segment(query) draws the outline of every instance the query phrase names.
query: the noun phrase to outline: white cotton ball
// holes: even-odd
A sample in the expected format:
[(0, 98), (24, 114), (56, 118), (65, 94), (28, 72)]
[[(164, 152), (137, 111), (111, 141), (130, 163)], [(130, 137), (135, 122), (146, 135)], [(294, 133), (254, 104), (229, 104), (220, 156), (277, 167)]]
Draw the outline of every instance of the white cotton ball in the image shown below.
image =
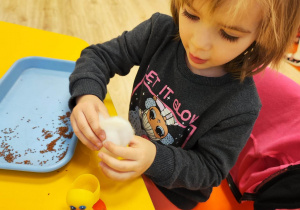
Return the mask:
[(104, 141), (110, 141), (114, 143), (115, 144), (123, 146), (127, 146), (134, 135), (134, 131), (129, 121), (117, 116), (116, 117), (112, 117), (105, 119), (100, 113), (99, 117), (100, 121), (100, 127), (104, 130), (106, 135), (106, 140)]

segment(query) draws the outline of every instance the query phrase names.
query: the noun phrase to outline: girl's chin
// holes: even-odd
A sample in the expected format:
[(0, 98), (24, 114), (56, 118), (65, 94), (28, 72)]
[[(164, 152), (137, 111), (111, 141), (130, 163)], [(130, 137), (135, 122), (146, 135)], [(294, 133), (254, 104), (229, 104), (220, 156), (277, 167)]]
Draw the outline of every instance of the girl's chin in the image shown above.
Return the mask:
[(210, 66), (206, 64), (198, 65), (193, 65), (189, 64), (188, 66), (191, 71), (195, 74), (208, 77), (220, 77), (226, 74), (226, 72), (223, 67), (224, 66)]

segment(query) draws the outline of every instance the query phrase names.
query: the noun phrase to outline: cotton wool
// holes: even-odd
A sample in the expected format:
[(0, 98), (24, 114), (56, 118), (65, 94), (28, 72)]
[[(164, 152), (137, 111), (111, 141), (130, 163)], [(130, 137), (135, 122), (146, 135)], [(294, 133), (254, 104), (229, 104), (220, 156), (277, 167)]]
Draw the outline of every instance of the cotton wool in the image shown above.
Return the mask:
[(106, 140), (104, 141), (108, 141), (112, 142), (117, 145), (123, 146), (127, 146), (134, 135), (134, 131), (130, 123), (126, 120), (121, 117), (117, 116), (113, 117), (105, 118), (100, 114), (99, 117), (100, 123), (100, 127), (104, 130), (106, 135)]

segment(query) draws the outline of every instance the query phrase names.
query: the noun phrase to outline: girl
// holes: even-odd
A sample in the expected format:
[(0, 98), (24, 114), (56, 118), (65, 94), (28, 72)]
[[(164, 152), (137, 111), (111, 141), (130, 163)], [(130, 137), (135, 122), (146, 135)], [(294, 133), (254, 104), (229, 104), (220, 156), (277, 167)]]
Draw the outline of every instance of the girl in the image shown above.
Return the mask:
[[(71, 120), (76, 136), (92, 150), (98, 150), (103, 146), (113, 154), (98, 153), (101, 159), (100, 166), (107, 176), (116, 180), (128, 180), (143, 174), (170, 201), (168, 205), (175, 209), (192, 209), (200, 202), (206, 201), (209, 197), (213, 187), (219, 185), (233, 166), (240, 152), (246, 143), (259, 112), (261, 105), (253, 80), (251, 76), (261, 71), (272, 62), (277, 65), (295, 36), (297, 28), (289, 27), (299, 25), (299, 14), (300, 4), (299, 0), (288, 0), (284, 1), (272, 0), (171, 0), (172, 17), (158, 13), (132, 30), (106, 43), (90, 46), (83, 51), (70, 78), (70, 86), (71, 98), (68, 104), (72, 110)], [(108, 118), (108, 113), (102, 101), (106, 93), (106, 85), (115, 74), (126, 75), (134, 65), (139, 65), (133, 88), (129, 113), (129, 119), (136, 132), (128, 147), (121, 147), (109, 142), (102, 143), (106, 134), (101, 130), (98, 120), (99, 112)], [(122, 157), (123, 159), (115, 159), (114, 155)]]

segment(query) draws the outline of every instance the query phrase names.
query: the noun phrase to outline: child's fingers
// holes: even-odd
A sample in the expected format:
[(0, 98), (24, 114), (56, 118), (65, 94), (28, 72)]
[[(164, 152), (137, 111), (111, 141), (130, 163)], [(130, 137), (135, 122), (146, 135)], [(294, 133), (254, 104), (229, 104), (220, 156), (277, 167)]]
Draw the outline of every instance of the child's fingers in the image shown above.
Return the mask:
[(105, 140), (105, 132), (101, 129), (99, 121), (99, 114), (98, 116), (97, 112), (91, 110), (90, 112), (89, 108), (85, 114), (85, 117), (87, 122), (95, 135), (97, 136), (99, 140)]
[(131, 171), (127, 172), (121, 172), (113, 169), (103, 162), (100, 162), (99, 165), (101, 168), (103, 172), (108, 178), (119, 181), (125, 181), (130, 179), (136, 177), (136, 173)]
[(110, 152), (119, 157), (121, 157), (128, 160), (136, 160), (136, 154), (133, 150), (133, 148), (129, 147), (120, 146), (113, 143), (114, 142), (105, 141), (103, 144), (104, 147)]
[(99, 117), (99, 112), (106, 114), (107, 113), (108, 115), (108, 112), (103, 102), (97, 97), (93, 95), (84, 95), (77, 98), (77, 104), (74, 108), (72, 114), (74, 113), (76, 119), (78, 123), (77, 122), (78, 127), (85, 136), (87, 138), (91, 141), (96, 145), (97, 145), (97, 141), (105, 140), (105, 132), (100, 128)]
[[(93, 150), (98, 150), (98, 148), (86, 139), (83, 134), (79, 131), (78, 132), (77, 125), (73, 124), (72, 125), (73, 129), (75, 134), (80, 141), (86, 146), (90, 149)], [(76, 133), (75, 131), (76, 129)]]
[(100, 148), (102, 145), (101, 141), (95, 134), (92, 130), (90, 126), (87, 121), (86, 121), (84, 117), (81, 117), (81, 119), (77, 120), (77, 124), (78, 128), (82, 134), (83, 134), (86, 139), (96, 146)]
[(102, 160), (102, 162), (103, 162), (111, 168), (117, 171), (124, 172), (134, 171), (135, 165), (136, 165), (135, 161), (123, 159), (118, 159), (111, 156), (100, 151), (99, 156)]
[(84, 144), (93, 150), (98, 150), (102, 147), (102, 143), (101, 142), (98, 138), (93, 132), (86, 121), (84, 116), (80, 116), (80, 112), (77, 116), (74, 114), (71, 115), (71, 123), (75, 134), (82, 142)]

